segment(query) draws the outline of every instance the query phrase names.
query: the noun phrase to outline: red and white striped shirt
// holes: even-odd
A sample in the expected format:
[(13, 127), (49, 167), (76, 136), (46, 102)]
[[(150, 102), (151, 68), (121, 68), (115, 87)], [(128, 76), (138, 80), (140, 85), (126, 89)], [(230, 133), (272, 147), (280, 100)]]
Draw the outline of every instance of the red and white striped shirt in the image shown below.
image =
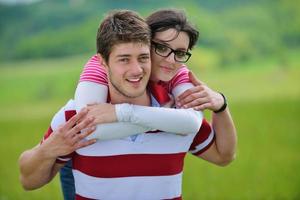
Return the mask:
[[(119, 139), (103, 141), (99, 141), (94, 144), (84, 148), (79, 149), (72, 154), (58, 158), (57, 162), (65, 162), (72, 158), (73, 166), (73, 173), (75, 181), (76, 195), (76, 199), (141, 199), (145, 200), (150, 199), (181, 199), (182, 176), (183, 170), (184, 158), (187, 152), (198, 155), (210, 147), (214, 140), (214, 134), (210, 126), (204, 118), (198, 133), (183, 136), (159, 131), (138, 134), (134, 139), (130, 137)], [(44, 139), (51, 135), (52, 131), (56, 129), (59, 125), (64, 123), (76, 113), (75, 108), (74, 101), (70, 100), (54, 117)]]

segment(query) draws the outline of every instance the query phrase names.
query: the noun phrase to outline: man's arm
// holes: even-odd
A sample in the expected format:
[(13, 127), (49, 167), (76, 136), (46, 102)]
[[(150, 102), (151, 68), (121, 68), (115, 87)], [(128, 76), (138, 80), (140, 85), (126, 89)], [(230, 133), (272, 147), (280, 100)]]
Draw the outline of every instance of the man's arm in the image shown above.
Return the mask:
[[(237, 138), (236, 130), (229, 109), (227, 105), (227, 108), (221, 112), (216, 113), (212, 112), (212, 127), (215, 135), (215, 139), (212, 145), (203, 153), (198, 156), (202, 158), (217, 165), (224, 166), (230, 163), (235, 157)], [(190, 75), (190, 80), (196, 87), (186, 90), (183, 94), (179, 95), (178, 101), (183, 108), (188, 108), (192, 107), (198, 110), (208, 109), (212, 111), (216, 111), (220, 109), (224, 105), (225, 101), (221, 94), (214, 91), (208, 87), (203, 83), (196, 78), (191, 72)]]
[[(96, 142), (96, 140), (82, 140), (87, 136), (93, 132), (95, 128), (89, 128), (94, 119), (88, 118), (84, 119), (87, 113), (86, 109), (76, 115), (72, 117), (69, 121), (62, 125), (55, 131), (41, 144), (33, 148), (22, 153), (19, 159), (20, 175), (20, 180), (22, 185), (24, 189), (28, 190), (32, 190), (41, 187), (51, 181), (58, 171), (63, 165), (56, 163), (56, 159), (60, 156), (67, 155), (78, 149), (92, 144)], [(82, 134), (78, 134), (81, 130), (85, 130)]]
[(52, 158), (47, 156), (47, 150), (43, 147), (46, 145), (39, 145), (35, 147), (22, 153), (19, 159), (20, 172), (20, 180), (22, 185), (25, 190), (32, 190), (41, 187), (51, 181), (58, 171), (63, 165), (64, 164), (56, 164), (56, 158)]

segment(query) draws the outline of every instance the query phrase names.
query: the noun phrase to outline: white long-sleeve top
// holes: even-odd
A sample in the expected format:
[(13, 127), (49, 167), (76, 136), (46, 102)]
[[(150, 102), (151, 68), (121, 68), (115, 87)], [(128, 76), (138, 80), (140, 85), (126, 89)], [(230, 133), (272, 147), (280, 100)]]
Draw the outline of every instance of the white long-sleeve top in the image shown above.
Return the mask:
[[(142, 106), (126, 104), (116, 104), (116, 113), (119, 123), (110, 123), (97, 125), (95, 132), (89, 138), (96, 138), (100, 140), (104, 140), (121, 138), (152, 130), (159, 130), (176, 134), (189, 134), (196, 133), (200, 128), (203, 117), (202, 112), (199, 112), (192, 109), (185, 109), (163, 108)], [(107, 86), (98, 84), (93, 82), (83, 81), (78, 84), (75, 94), (75, 100), (76, 110), (78, 111), (88, 104), (95, 103), (105, 103), (107, 99), (108, 90)], [(172, 94), (175, 98), (184, 91), (194, 86), (190, 83), (184, 83), (177, 86), (172, 90)], [(153, 97), (152, 99), (152, 106), (159, 106)]]

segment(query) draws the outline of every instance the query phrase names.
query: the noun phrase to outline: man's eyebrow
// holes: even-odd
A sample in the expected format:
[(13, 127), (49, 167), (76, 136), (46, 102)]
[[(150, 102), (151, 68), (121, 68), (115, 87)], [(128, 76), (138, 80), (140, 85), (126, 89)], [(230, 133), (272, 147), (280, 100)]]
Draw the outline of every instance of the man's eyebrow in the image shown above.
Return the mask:
[(150, 53), (143, 53), (138, 56), (150, 56)]
[(132, 55), (128, 54), (121, 54), (119, 55), (115, 56), (117, 57), (130, 57)]

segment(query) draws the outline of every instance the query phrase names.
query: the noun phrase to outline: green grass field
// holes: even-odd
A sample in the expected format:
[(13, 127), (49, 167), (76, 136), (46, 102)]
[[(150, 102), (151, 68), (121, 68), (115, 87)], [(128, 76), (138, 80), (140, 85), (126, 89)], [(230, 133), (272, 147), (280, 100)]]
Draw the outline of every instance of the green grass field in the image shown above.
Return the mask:
[[(227, 95), (232, 113), (238, 132), (238, 144), (237, 159), (228, 167), (218, 167), (188, 155), (185, 164), (183, 183), (183, 197), (188, 200), (207, 199), (300, 199), (300, 176), (298, 172), (300, 165), (300, 130), (299, 126), (300, 100), (300, 61), (291, 57), (291, 64), (286, 68), (278, 66), (272, 60), (252, 63), (248, 67), (236, 66), (228, 70), (219, 70), (194, 66), (193, 69), (201, 79), (217, 90), (222, 91)], [(1, 157), (0, 174), (0, 200), (32, 199), (62, 199), (59, 182), (57, 179), (41, 189), (29, 192), (23, 190), (19, 182), (18, 158), (21, 152), (36, 145), (40, 140), (43, 133), (47, 128), (52, 116), (73, 94), (80, 71), (88, 56), (84, 56), (60, 59), (31, 61), (1, 64), (0, 71), (0, 125), (1, 129), (0, 152)]]

